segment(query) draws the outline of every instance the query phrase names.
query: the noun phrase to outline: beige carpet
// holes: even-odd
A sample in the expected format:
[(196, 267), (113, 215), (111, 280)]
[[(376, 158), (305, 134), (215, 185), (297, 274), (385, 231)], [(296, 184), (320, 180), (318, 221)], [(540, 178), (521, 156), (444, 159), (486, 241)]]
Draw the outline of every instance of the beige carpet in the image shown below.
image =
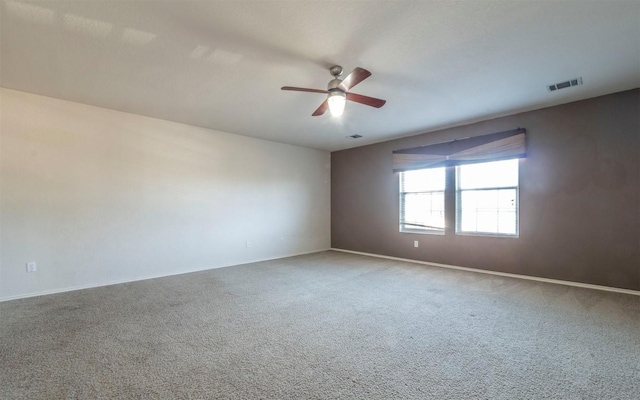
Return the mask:
[(335, 252), (322, 253), (43, 297), (0, 303), (0, 399), (338, 399), (640, 399), (640, 297), (448, 270)]

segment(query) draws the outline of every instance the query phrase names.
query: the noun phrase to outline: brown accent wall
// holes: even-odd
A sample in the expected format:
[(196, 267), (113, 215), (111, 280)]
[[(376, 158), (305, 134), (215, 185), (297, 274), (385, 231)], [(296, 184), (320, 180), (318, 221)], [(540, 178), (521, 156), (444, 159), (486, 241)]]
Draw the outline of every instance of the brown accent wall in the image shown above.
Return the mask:
[[(331, 172), (332, 247), (342, 249), (511, 273), (640, 290), (640, 88), (596, 98), (453, 128), (332, 153)], [(520, 238), (507, 238), (455, 235), (452, 230), (444, 236), (420, 234), (400, 233), (398, 225), (398, 174), (392, 173), (392, 151), (412, 147), (513, 129), (519, 127), (526, 128), (528, 136), (528, 158), (520, 162)], [(413, 240), (419, 240), (420, 248), (413, 248)]]

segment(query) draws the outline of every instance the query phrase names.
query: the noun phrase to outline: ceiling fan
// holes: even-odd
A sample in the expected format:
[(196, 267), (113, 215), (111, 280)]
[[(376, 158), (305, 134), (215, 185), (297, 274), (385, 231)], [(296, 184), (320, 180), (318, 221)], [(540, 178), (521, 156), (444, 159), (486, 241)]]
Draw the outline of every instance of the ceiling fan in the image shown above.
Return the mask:
[(347, 100), (378, 108), (382, 107), (387, 102), (384, 100), (361, 95), (349, 92), (349, 90), (365, 79), (371, 76), (371, 72), (365, 69), (357, 67), (343, 79), (339, 79), (343, 72), (343, 68), (338, 65), (334, 65), (328, 70), (334, 79), (329, 82), (326, 90), (304, 88), (285, 86), (280, 89), (284, 90), (297, 91), (328, 94), (327, 98), (315, 111), (311, 116), (318, 116), (324, 114), (328, 107), (334, 117), (342, 115)]

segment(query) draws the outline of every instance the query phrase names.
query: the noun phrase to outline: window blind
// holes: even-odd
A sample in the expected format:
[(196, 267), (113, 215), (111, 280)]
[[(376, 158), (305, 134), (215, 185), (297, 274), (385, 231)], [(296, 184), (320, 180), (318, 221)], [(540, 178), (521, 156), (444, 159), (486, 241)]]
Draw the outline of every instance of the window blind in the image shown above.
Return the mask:
[(447, 142), (394, 151), (393, 156), (393, 172), (400, 172), (417, 169), (431, 168), (460, 165), (473, 163), (502, 160), (526, 157), (526, 129), (519, 128), (514, 130), (456, 140)]

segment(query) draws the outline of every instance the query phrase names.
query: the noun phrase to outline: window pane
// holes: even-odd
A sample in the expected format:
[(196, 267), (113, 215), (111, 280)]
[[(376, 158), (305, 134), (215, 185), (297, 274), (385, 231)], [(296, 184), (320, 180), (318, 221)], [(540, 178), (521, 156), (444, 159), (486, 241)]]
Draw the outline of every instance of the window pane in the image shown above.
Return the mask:
[(510, 186), (518, 186), (518, 159), (484, 163), (464, 165), (457, 167), (458, 189), (467, 189), (490, 188)]
[(400, 179), (401, 185), (400, 192), (419, 192), (444, 190), (445, 186), (445, 168), (434, 168), (432, 169), (426, 169), (402, 172)]
[(414, 193), (401, 194), (401, 226), (403, 229), (436, 230), (444, 230), (444, 191), (438, 192)]
[(465, 190), (459, 192), (458, 227), (458, 231), (463, 232), (473, 232), (514, 235), (517, 234), (517, 189), (496, 189), (494, 190)]

